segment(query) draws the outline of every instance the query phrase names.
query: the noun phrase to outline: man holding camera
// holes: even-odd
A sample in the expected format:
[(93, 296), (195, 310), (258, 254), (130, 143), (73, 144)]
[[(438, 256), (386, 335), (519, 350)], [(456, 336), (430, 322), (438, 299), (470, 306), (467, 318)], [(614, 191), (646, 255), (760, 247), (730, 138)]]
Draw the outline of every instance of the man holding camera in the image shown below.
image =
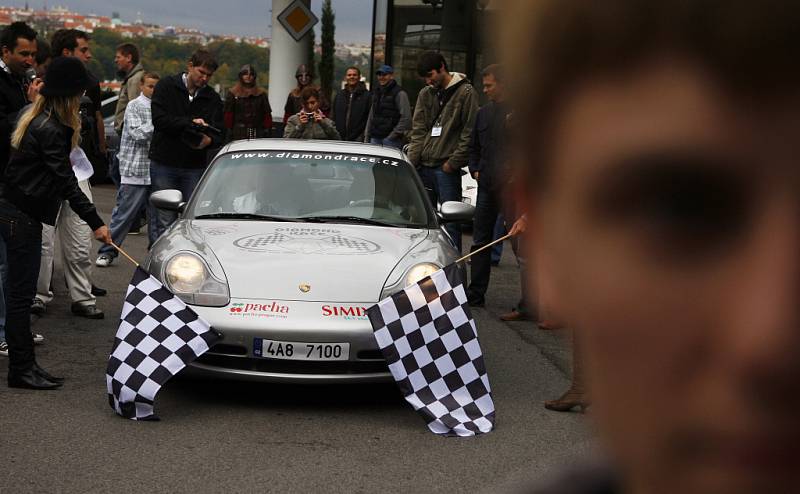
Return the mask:
[(300, 112), (290, 117), (287, 122), (284, 132), (284, 138), (328, 140), (340, 140), (341, 138), (333, 121), (324, 116), (323, 112), (319, 109), (321, 99), (319, 90), (312, 86), (308, 86), (301, 91), (302, 108)]
[[(161, 79), (156, 86), (152, 98), (151, 107), (154, 132), (150, 150), (151, 165), (150, 170), (153, 191), (176, 189), (181, 191), (185, 200), (191, 196), (209, 161), (210, 151), (223, 145), (223, 106), (221, 98), (215, 90), (207, 85), (219, 65), (211, 53), (204, 49), (199, 49), (190, 57), (186, 72)], [(156, 239), (177, 219), (177, 213), (159, 210)]]

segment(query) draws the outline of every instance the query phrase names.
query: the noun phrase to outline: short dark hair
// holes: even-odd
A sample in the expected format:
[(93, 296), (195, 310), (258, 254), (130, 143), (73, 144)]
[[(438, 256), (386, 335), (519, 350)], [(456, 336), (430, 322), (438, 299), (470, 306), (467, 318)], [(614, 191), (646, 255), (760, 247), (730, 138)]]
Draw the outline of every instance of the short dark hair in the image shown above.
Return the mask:
[(195, 67), (204, 67), (212, 71), (216, 71), (218, 67), (218, 63), (215, 58), (213, 54), (209, 51), (205, 49), (197, 49), (191, 56), (189, 62)]
[(424, 77), (428, 75), (431, 70), (438, 70), (444, 66), (444, 70), (448, 71), (447, 63), (444, 57), (441, 53), (433, 51), (428, 51), (420, 55), (417, 66), (417, 71), (420, 77)]
[(14, 22), (3, 29), (0, 35), (0, 45), (1, 45), (11, 51), (15, 50), (19, 37), (29, 41), (33, 41), (37, 39), (37, 32), (25, 23), (23, 22)]
[(345, 75), (349, 70), (354, 70), (358, 73), (359, 77), (362, 75), (361, 70), (357, 67), (353, 66), (349, 66), (345, 71)]
[(78, 39), (84, 39), (88, 41), (91, 39), (90, 35), (83, 31), (76, 29), (59, 29), (51, 36), (51, 46), (53, 57), (55, 58), (63, 55), (63, 50), (74, 51), (77, 47), (78, 43)]
[(315, 97), (319, 102), (320, 98), (320, 92), (316, 87), (312, 86), (307, 86), (301, 91), (300, 96), (301, 99), (305, 104), (310, 98)]
[(626, 74), (661, 56), (682, 57), (700, 65), (725, 89), (747, 98), (768, 98), (794, 93), (800, 85), (800, 46), (797, 42), (797, 27), (800, 23), (800, 3), (781, 0), (763, 0), (759, 2), (734, 2), (715, 0), (678, 1), (674, 0), (617, 0), (606, 2), (589, 2), (582, 0), (517, 0), (514, 8), (506, 11), (504, 52), (508, 63), (526, 60), (518, 74), (510, 81), (513, 91), (526, 91), (514, 111), (529, 115), (524, 133), (525, 163), (532, 176), (541, 175), (548, 150), (548, 131), (572, 88), (599, 74)]
[(483, 69), (482, 73), (482, 77), (493, 76), (496, 81), (500, 83), (505, 82), (505, 74), (504, 67), (499, 64), (490, 64)]
[(37, 53), (35, 59), (37, 65), (41, 66), (47, 63), (52, 57), (52, 53), (50, 44), (44, 39), (37, 40)]
[(160, 80), (160, 76), (158, 73), (154, 72), (144, 72), (141, 79), (141, 83), (143, 83), (145, 79), (147, 79)]
[(125, 42), (121, 44), (116, 47), (116, 52), (120, 53), (124, 56), (131, 56), (131, 62), (134, 66), (138, 64), (140, 60), (140, 56), (138, 47), (132, 43)]

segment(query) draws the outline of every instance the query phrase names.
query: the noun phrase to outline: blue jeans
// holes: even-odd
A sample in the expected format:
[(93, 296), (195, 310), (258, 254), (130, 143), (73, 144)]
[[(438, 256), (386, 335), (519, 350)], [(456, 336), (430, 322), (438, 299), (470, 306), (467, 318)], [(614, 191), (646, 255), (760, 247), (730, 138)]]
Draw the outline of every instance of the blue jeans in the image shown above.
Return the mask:
[[(204, 169), (182, 168), (164, 165), (153, 161), (150, 168), (151, 181), (152, 192), (163, 190), (173, 189), (181, 191), (184, 201), (188, 201), (202, 176)], [(160, 210), (157, 211), (157, 226), (154, 239), (159, 237), (176, 221), (178, 216), (176, 212)]]
[[(149, 222), (148, 232), (149, 240), (149, 247), (156, 239), (155, 234), (157, 229), (155, 208), (149, 205), (150, 186), (142, 185), (121, 184), (117, 192), (116, 205), (113, 210), (110, 228), (113, 241), (118, 247), (122, 245), (132, 225), (139, 220), (141, 209), (147, 207)], [(99, 250), (98, 254), (106, 254), (116, 257), (118, 252), (112, 245), (103, 245)]]
[(372, 137), (369, 142), (372, 144), (376, 144), (391, 147), (398, 149), (402, 149), (403, 145), (401, 141), (392, 140), (388, 138), (376, 138)]
[[(459, 171), (452, 173), (445, 173), (441, 166), (437, 167), (432, 167), (422, 166), (417, 169), (424, 186), (432, 196), (431, 198), (435, 205), (450, 201), (461, 201), (462, 197), (461, 179), (461, 175)], [(450, 236), (456, 249), (461, 253), (461, 229), (459, 224), (455, 223), (448, 223), (444, 228)]]
[(6, 287), (6, 316), (7, 320), (6, 341), (9, 346), (9, 370), (21, 372), (31, 368), (35, 360), (32, 334), (30, 328), (30, 310), (32, 301), (36, 293), (36, 288), (40, 265), (42, 242), (42, 225), (19, 211), (16, 207), (7, 203), (0, 203), (0, 235), (3, 239), (6, 249), (8, 273)]

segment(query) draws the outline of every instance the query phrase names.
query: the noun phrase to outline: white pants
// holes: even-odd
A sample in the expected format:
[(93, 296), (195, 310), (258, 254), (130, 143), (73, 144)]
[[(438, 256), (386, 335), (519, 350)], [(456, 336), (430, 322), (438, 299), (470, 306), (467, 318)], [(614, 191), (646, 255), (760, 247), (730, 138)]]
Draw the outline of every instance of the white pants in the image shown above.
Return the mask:
[[(91, 283), (90, 278), (93, 265), (91, 257), (93, 242), (93, 235), (90, 228), (70, 207), (68, 202), (64, 201), (61, 207), (55, 227), (43, 224), (42, 239), (42, 255), (36, 297), (40, 299), (46, 304), (53, 300), (53, 294), (50, 288), (53, 272), (53, 262), (57, 250), (60, 258), (71, 300), (82, 305), (95, 305), (97, 299), (91, 293)], [(88, 180), (79, 182), (79, 187), (91, 202), (93, 198)]]

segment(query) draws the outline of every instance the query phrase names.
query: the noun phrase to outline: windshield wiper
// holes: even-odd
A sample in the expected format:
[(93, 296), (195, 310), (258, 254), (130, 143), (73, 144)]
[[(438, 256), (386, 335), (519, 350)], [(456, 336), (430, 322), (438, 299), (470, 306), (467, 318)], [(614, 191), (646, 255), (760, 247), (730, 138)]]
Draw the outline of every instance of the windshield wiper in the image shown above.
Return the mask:
[(194, 219), (246, 219), (281, 222), (301, 222), (304, 220), (298, 218), (274, 216), (251, 213), (221, 212), (217, 213), (213, 213), (196, 216)]
[(387, 227), (398, 228), (406, 227), (406, 225), (398, 225), (374, 219), (355, 216), (311, 216), (309, 217), (300, 217), (299, 220), (314, 223), (325, 223), (348, 222), (366, 224), (370, 225)]

